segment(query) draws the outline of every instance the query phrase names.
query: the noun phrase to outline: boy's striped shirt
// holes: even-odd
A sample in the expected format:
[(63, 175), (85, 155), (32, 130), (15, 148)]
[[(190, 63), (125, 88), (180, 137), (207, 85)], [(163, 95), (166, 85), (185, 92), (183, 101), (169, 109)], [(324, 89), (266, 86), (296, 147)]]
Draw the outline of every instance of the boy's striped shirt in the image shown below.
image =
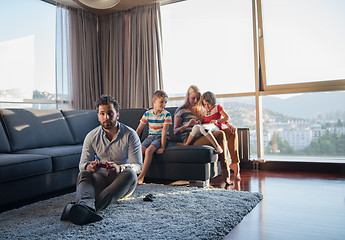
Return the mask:
[[(148, 123), (149, 125), (149, 135), (161, 135), (162, 133), (163, 125), (166, 124), (172, 124), (172, 118), (170, 112), (163, 110), (161, 114), (157, 115), (156, 116), (153, 112), (153, 109), (149, 109), (151, 110), (146, 111), (142, 117), (140, 121), (140, 122), (144, 124)], [(169, 135), (169, 131), (168, 130), (167, 135)]]

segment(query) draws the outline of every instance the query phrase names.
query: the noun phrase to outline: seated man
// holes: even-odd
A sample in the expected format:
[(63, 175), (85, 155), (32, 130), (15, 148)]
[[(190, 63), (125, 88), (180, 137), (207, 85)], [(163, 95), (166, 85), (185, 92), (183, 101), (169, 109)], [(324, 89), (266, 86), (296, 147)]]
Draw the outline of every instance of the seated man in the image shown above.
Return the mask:
[(61, 216), (61, 220), (70, 220), (73, 224), (82, 225), (101, 220), (103, 218), (95, 212), (106, 208), (114, 198), (114, 200), (129, 196), (133, 193), (137, 184), (137, 175), (141, 170), (142, 162), (141, 143), (139, 138), (135, 131), (127, 126), (118, 122), (119, 114), (119, 103), (110, 96), (102, 96), (96, 102), (96, 107), (99, 121), (101, 125), (89, 132), (84, 141), (82, 153), (79, 165), (80, 172), (78, 176), (76, 191), (76, 203), (71, 203), (66, 206)]

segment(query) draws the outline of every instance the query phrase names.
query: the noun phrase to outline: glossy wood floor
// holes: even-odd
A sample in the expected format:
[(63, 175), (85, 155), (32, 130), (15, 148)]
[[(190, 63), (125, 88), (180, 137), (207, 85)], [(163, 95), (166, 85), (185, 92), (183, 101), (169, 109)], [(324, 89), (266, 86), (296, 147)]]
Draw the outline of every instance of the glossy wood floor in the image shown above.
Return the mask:
[(345, 175), (314, 173), (300, 173), (264, 171), (242, 170), (241, 173), (242, 180), (236, 183), (230, 188), (242, 191), (259, 192), (263, 194), (264, 198), (224, 239), (227, 240), (286, 240), (310, 239), (317, 240), (345, 240)]

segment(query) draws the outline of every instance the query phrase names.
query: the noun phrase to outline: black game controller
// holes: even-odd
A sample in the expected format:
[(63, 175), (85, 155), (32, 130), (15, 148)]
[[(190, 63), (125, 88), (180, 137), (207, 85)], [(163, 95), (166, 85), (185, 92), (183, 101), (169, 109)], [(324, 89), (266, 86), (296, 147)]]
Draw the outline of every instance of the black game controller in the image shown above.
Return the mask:
[(111, 166), (107, 163), (103, 163), (99, 162), (96, 166), (96, 167), (103, 168), (108, 168)]

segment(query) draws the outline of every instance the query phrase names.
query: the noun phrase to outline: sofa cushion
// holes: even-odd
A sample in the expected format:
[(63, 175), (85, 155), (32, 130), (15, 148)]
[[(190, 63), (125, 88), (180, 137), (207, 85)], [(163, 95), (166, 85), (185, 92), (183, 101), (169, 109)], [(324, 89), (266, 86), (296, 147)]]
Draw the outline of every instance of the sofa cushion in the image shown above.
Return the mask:
[(59, 146), (42, 148), (23, 150), (16, 153), (20, 153), (33, 154), (45, 155), (49, 156), (52, 160), (52, 168), (53, 172), (72, 168), (78, 168), (79, 163), (82, 150), (82, 145), (80, 144), (81, 145), (77, 145)]
[(25, 149), (54, 146), (74, 143), (73, 137), (61, 112), (57, 110), (47, 110), (25, 109), (2, 109), (2, 116), (8, 133), (11, 146), (14, 151)]
[(190, 145), (186, 146), (171, 146), (166, 148), (163, 154), (159, 155), (154, 153), (153, 162), (160, 163), (191, 163), (195, 164), (216, 162), (218, 158), (216, 154), (214, 154), (214, 148), (206, 145), (196, 145), (198, 146)]
[[(139, 109), (120, 109), (119, 114), (120, 112), (119, 118), (119, 122), (120, 122), (136, 130), (140, 122), (140, 120), (143, 115), (146, 111), (146, 109), (141, 109), (137, 108)], [(141, 140), (144, 140), (148, 135), (148, 128), (147, 123), (139, 136)]]
[(4, 182), (33, 176), (48, 173), (52, 171), (52, 162), (50, 157), (45, 155), (27, 154), (0, 154), (0, 182)]
[(63, 110), (60, 112), (62, 112), (73, 135), (75, 143), (81, 143), (83, 142), (85, 137), (90, 131), (100, 125), (97, 116), (97, 112), (94, 110)]
[(7, 153), (11, 151), (10, 146), (10, 144), (8, 140), (4, 129), (1, 122), (0, 123), (0, 144), (1, 142), (0, 147), (0, 153)]
[(174, 115), (177, 108), (178, 107), (169, 107), (165, 109), (170, 112), (172, 119), (172, 124), (169, 128), (169, 141), (174, 142), (182, 142), (182, 139), (181, 134), (180, 134), (176, 136), (175, 137), (174, 130)]

